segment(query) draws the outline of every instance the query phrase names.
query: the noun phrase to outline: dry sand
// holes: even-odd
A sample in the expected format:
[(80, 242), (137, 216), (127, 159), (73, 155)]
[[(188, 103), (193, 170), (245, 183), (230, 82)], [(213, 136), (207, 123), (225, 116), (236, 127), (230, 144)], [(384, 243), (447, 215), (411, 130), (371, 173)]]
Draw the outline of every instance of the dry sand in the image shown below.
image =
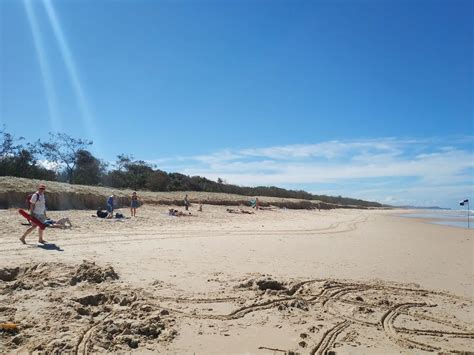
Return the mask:
[(94, 211), (50, 211), (52, 218), (70, 217), (75, 226), (69, 230), (47, 230), (45, 235), (50, 244), (39, 248), (36, 231), (27, 238), (28, 245), (22, 245), (17, 239), (26, 228), (16, 210), (0, 210), (0, 321), (11, 321), (20, 326), (16, 332), (0, 332), (0, 351), (134, 352), (155, 352), (183, 354), (282, 354), (286, 353), (317, 354), (334, 351), (338, 354), (352, 353), (411, 353), (465, 351), (474, 350), (473, 291), (473, 232), (448, 226), (432, 225), (421, 220), (398, 217), (391, 211), (344, 210), (312, 211), (279, 209), (248, 214), (229, 214), (224, 206), (205, 206), (202, 214), (192, 205), (190, 217), (172, 217), (167, 215), (168, 206), (144, 206), (138, 210), (138, 217), (121, 221), (93, 219)]

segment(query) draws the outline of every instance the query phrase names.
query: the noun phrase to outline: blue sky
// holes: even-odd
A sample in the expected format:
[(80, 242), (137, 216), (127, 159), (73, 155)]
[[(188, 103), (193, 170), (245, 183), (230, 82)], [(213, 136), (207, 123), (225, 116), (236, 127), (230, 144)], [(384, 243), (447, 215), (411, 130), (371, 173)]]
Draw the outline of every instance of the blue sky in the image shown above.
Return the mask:
[(362, 198), (397, 204), (438, 205), (455, 207), (458, 200), (473, 196), (474, 164), (473, 1), (444, 1), (389, 0), (283, 1), (256, 0), (252, 1), (126, 1), (57, 1), (1, 0), (0, 6), (0, 121), (10, 133), (32, 140), (46, 138), (49, 131), (59, 131), (94, 140), (93, 153), (107, 161), (113, 161), (118, 153), (126, 153), (154, 163), (160, 169), (204, 176), (242, 185), (274, 185), (313, 192)]

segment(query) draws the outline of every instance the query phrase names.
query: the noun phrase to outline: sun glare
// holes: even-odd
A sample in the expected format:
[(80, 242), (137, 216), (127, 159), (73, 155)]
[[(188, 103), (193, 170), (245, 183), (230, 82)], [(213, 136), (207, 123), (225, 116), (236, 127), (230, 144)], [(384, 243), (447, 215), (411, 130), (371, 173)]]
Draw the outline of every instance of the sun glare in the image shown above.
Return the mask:
[(93, 119), (79, 75), (74, 61), (73, 56), (68, 44), (58, 17), (51, 1), (46, 0), (42, 2), (44, 6), (55, 36), (59, 46), (60, 51), (71, 80), (81, 114), (83, 124), (89, 138), (95, 142), (97, 149), (98, 137), (94, 124)]
[(56, 131), (62, 131), (62, 126), (59, 116), (57, 102), (51, 72), (46, 53), (45, 53), (43, 40), (34, 9), (30, 0), (24, 0), (23, 2), (26, 12), (32, 35), (39, 62), (40, 68), (45, 90), (45, 94), (48, 106), (51, 130)]

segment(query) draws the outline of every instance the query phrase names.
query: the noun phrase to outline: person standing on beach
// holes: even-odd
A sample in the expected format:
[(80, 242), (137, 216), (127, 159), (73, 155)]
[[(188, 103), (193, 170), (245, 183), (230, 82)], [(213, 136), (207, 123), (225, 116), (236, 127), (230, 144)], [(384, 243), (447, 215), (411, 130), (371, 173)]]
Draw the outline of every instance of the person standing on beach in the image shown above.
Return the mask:
[[(47, 220), (46, 213), (46, 202), (44, 193), (47, 187), (43, 184), (39, 184), (38, 191), (33, 194), (29, 202), (29, 213), (43, 223)], [(23, 244), (26, 244), (25, 237), (29, 234), (38, 226), (33, 225), (27, 229), (20, 239)], [(42, 244), (46, 243), (43, 237), (44, 230), (40, 228), (38, 230), (39, 234), (39, 238), (38, 242)]]
[(188, 194), (186, 194), (184, 200), (184, 204), (186, 212), (187, 211), (189, 207), (190, 203), (189, 201)]
[(130, 208), (131, 212), (131, 216), (134, 217), (136, 216), (136, 210), (139, 206), (139, 200), (138, 196), (136, 192), (133, 192), (131, 198), (131, 204)]
[(115, 195), (113, 194), (107, 198), (107, 210), (108, 214), (107, 218), (113, 218), (114, 205), (114, 201)]

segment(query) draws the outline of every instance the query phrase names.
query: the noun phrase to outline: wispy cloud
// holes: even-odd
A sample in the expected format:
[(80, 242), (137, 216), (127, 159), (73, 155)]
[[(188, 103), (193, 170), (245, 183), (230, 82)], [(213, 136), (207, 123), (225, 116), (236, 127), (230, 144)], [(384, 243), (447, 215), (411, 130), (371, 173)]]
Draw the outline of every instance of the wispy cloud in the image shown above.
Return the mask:
[(58, 172), (59, 170), (64, 168), (66, 166), (63, 164), (58, 162), (54, 162), (46, 160), (39, 160), (38, 162), (37, 160), (38, 165), (46, 169), (51, 170)]
[[(219, 177), (232, 184), (252, 186), (263, 185), (273, 185), (296, 188), (303, 186), (315, 193), (331, 193), (382, 201), (413, 201), (409, 203), (433, 201), (444, 205), (451, 197), (455, 199), (473, 193), (474, 156), (472, 148), (474, 137), (461, 137), (417, 139), (388, 137), (377, 139), (345, 141), (330, 141), (313, 144), (301, 144), (237, 150), (227, 149), (206, 155), (166, 158), (155, 160), (161, 170), (178, 171), (190, 175), (199, 175), (215, 180)], [(335, 187), (328, 191), (320, 186), (331, 183)], [(390, 183), (373, 188), (374, 181)], [(349, 183), (350, 191), (346, 188)]]

